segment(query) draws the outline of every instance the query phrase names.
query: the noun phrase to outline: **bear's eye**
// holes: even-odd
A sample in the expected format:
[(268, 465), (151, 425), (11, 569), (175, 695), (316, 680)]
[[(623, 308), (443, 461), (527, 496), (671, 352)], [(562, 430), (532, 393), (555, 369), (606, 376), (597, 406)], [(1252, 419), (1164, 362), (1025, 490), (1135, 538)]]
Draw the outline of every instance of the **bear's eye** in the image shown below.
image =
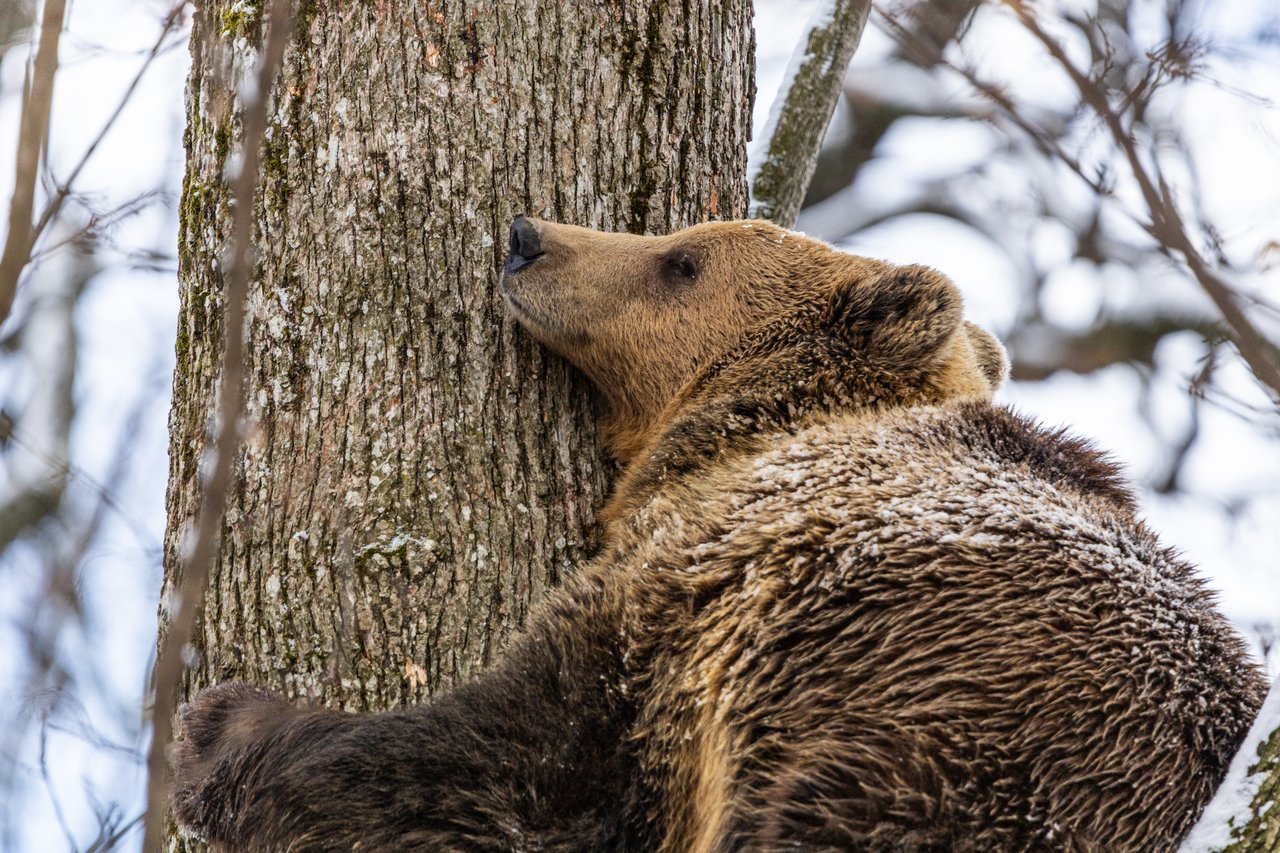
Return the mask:
[(665, 256), (664, 263), (666, 270), (672, 277), (689, 281), (696, 279), (698, 271), (696, 262), (693, 256), (687, 252), (676, 252)]

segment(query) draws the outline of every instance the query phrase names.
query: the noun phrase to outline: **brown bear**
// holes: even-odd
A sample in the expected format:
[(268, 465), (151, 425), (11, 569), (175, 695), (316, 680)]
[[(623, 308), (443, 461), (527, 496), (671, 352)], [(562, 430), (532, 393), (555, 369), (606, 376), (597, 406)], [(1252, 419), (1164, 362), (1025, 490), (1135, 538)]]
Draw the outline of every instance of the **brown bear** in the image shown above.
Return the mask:
[(526, 631), (490, 672), (416, 709), (364, 715), (294, 708), (268, 692), (232, 683), (205, 692), (183, 711), (174, 757), (177, 819), (191, 832), (229, 850), (802, 850), (1147, 851), (1173, 849), (1212, 793), (1262, 698), (1263, 680), (1200, 580), (1143, 526), (1114, 467), (1082, 441), (1040, 427), (989, 401), (1006, 368), (1002, 347), (963, 319), (957, 289), (936, 271), (862, 259), (762, 222), (713, 222), (658, 238), (616, 234), (517, 218), (501, 292), (519, 323), (585, 371), (610, 400), (609, 446), (627, 465), (608, 508), (606, 548), (531, 615)]

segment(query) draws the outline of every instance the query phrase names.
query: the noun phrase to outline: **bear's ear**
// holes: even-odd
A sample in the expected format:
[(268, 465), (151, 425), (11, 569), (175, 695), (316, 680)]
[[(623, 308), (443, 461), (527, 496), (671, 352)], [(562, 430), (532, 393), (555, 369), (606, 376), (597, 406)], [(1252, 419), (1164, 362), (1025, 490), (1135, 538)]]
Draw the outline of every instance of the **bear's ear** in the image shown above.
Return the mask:
[(963, 325), (970, 346), (978, 366), (990, 385), (993, 392), (999, 388), (1008, 377), (1010, 368), (1005, 348), (995, 336), (973, 323), (965, 321)]
[(861, 275), (838, 286), (832, 295), (825, 319), (833, 334), (842, 337), (862, 355), (879, 363), (906, 371), (934, 368), (947, 355), (947, 345), (962, 323), (962, 299), (954, 284), (936, 270), (920, 265), (889, 268), (872, 276)]

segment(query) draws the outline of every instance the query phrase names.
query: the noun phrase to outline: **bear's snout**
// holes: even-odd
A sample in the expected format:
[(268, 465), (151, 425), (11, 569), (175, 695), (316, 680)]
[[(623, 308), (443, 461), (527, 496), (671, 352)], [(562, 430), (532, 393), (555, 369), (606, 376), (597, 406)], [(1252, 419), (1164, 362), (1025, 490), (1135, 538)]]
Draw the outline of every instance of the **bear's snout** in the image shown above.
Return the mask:
[(507, 274), (514, 273), (531, 263), (543, 254), (541, 246), (541, 237), (535, 224), (522, 215), (518, 215), (512, 222), (509, 235), (509, 254), (505, 265)]

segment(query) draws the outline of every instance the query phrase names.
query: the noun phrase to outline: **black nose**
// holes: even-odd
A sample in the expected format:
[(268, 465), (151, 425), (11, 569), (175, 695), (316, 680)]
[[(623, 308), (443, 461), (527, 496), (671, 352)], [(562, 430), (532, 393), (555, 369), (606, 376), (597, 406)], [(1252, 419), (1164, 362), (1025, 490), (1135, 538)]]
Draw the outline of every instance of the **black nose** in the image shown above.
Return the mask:
[(521, 215), (514, 219), (510, 228), (509, 249), (512, 254), (526, 260), (531, 260), (542, 254), (540, 236), (533, 223)]

